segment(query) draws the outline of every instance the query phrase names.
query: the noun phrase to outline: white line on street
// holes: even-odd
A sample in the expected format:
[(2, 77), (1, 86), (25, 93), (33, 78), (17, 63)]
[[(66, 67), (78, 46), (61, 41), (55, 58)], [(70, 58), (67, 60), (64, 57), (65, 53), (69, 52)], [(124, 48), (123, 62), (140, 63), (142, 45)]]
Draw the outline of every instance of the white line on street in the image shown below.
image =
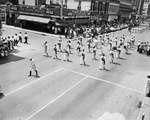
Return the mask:
[(77, 83), (71, 87), (61, 94), (47, 104), (38, 110), (27, 118), (24, 120), (29, 120), (30, 119), (38, 113), (44, 109), (51, 104), (57, 100), (65, 94), (78, 85), (86, 79), (89, 77), (85, 77), (82, 79)]
[(4, 95), (6, 96), (11, 95), (11, 94), (23, 89), (24, 88), (31, 85), (32, 84), (33, 84), (49, 76), (62, 70), (64, 69), (62, 68), (60, 69), (59, 69), (53, 72), (42, 77), (31, 82), (25, 85), (20, 87), (17, 89), (6, 94)]
[(93, 79), (101, 81), (107, 83), (120, 87), (126, 89), (137, 92), (141, 94), (145, 94), (143, 92), (135, 89), (131, 88), (118, 84), (112, 82), (102, 79), (95, 77), (82, 73), (75, 71), (64, 68), (63, 69), (77, 74), (79, 74), (90, 78), (94, 78)]

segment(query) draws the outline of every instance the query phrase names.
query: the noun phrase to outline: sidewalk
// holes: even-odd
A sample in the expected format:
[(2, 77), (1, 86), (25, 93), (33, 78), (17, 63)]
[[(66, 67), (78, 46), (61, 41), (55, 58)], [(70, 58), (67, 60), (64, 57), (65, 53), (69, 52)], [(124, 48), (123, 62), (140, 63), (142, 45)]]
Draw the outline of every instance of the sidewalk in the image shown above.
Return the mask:
[(150, 120), (150, 98), (146, 97), (145, 96), (142, 102), (142, 103), (139, 114), (137, 118), (137, 120)]
[[(14, 29), (22, 31), (27, 32), (38, 34), (45, 36), (57, 37), (61, 35), (58, 35), (48, 33), (42, 32), (31, 30), (25, 29), (18, 27), (9, 25), (3, 24), (3, 27), (6, 28)], [(66, 37), (62, 35), (60, 36), (62, 37)]]

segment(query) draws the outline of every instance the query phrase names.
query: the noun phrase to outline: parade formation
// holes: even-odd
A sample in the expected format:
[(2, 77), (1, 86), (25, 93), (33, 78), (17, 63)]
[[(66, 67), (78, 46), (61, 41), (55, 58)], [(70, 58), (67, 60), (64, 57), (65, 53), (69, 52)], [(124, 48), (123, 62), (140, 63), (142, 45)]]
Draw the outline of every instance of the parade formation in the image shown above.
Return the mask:
[[(71, 49), (76, 49), (76, 53), (74, 53), (74, 55), (80, 56), (79, 57), (79, 64), (82, 65), (86, 65), (86, 54), (92, 54), (91, 57), (91, 59), (96, 60), (98, 59), (99, 61), (99, 68), (100, 70), (105, 69), (105, 65), (106, 53), (103, 52), (104, 47), (109, 47), (109, 55), (108, 53), (110, 63), (113, 63), (115, 58), (118, 59), (121, 57), (121, 53), (124, 51), (127, 55), (128, 53), (128, 51), (133, 48), (136, 47), (135, 44), (136, 39), (135, 36), (130, 35), (131, 34), (129, 30), (129, 35), (129, 36), (122, 35), (120, 38), (116, 37), (114, 33), (113, 34), (111, 37), (108, 33), (104, 34), (99, 34), (98, 32), (94, 33), (90, 32), (93, 31), (88, 29), (90, 28), (87, 28), (88, 30), (84, 32), (85, 38), (81, 33), (79, 34), (74, 31), (71, 29), (72, 34), (68, 34), (66, 40), (60, 36), (59, 35), (58, 40), (53, 46), (53, 59), (58, 59), (60, 55), (58, 54), (64, 54), (64, 58), (61, 58), (65, 61), (68, 61), (68, 63), (71, 59), (70, 54), (73, 54), (71, 51)], [(29, 39), (26, 31), (22, 36), (22, 32), (16, 33), (14, 36), (2, 37), (3, 46), (4, 48), (2, 52), (1, 50), (1, 55), (6, 56), (7, 59), (7, 57), (11, 51), (13, 51), (15, 46), (22, 43), (27, 44), (29, 43), (28, 40)], [(137, 51), (140, 53), (144, 52), (145, 53), (148, 55), (149, 55), (149, 42), (146, 43), (142, 42), (140, 43), (138, 43)], [(43, 50), (43, 55), (44, 57), (48, 57), (52, 55), (49, 54), (48, 48), (49, 46), (47, 41), (44, 41), (43, 46), (42, 44)], [(76, 48), (72, 48), (71, 44), (72, 42), (76, 42)], [(62, 48), (62, 43), (66, 42), (64, 48)], [(126, 37), (130, 37), (127, 41)], [(30, 59), (31, 63), (33, 59)], [(83, 44), (83, 40), (84, 42), (86, 44)], [(31, 65), (31, 69), (32, 67), (34, 65)], [(91, 29), (94, 29), (92, 26)], [(31, 74), (28, 75), (31, 76)], [(37, 76), (37, 71), (36, 74)]]
[(150, 75), (149, 70), (150, 66), (149, 62), (150, 50), (150, 18), (143, 13), (146, 1), (142, 0), (67, 0), (8, 0), (4, 0), (0, 2), (0, 12), (5, 15), (5, 19), (0, 19), (0, 120), (107, 120), (150, 120), (149, 111), (150, 113)]

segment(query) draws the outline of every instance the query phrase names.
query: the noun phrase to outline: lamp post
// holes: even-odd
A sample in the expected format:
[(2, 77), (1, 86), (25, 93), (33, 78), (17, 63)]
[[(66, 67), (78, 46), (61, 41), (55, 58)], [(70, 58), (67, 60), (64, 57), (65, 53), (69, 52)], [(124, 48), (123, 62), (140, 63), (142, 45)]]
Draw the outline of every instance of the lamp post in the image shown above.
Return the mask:
[(140, 0), (139, 2), (138, 11), (139, 16), (140, 14), (141, 7), (142, 1), (143, 0)]
[(73, 26), (75, 29), (76, 25), (76, 13), (78, 12), (74, 11), (74, 24)]

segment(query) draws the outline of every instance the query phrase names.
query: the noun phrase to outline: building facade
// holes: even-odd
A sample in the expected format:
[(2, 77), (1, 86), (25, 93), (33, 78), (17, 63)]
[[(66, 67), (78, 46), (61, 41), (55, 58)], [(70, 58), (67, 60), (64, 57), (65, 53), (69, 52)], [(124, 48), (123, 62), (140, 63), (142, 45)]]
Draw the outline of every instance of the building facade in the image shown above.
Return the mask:
[(37, 5), (33, 5), (33, 3), (29, 4), (29, 2), (26, 6), (26, 0), (24, 4), (16, 5), (10, 5), (8, 10), (7, 11), (6, 20), (6, 24), (17, 26), (19, 26), (25, 28), (31, 27), (32, 29), (41, 28), (39, 29), (46, 31), (54, 33), (53, 32), (53, 28), (60, 29), (62, 30), (63, 32), (65, 27), (69, 27), (83, 25), (89, 25), (90, 23), (90, 13), (89, 11), (85, 11), (74, 9), (70, 9), (66, 7), (62, 6), (58, 3), (52, 3), (47, 6), (42, 7)]
[(149, 15), (149, 10), (150, 0), (145, 0), (143, 6), (143, 8), (142, 15), (146, 16)]
[(102, 25), (104, 22), (105, 24), (108, 19), (108, 12), (109, 4), (109, 0), (91, 0), (91, 5), (90, 9), (91, 13), (91, 19), (92, 23), (94, 23), (96, 25)]
[(131, 10), (131, 2), (133, 1), (129, 0), (120, 0), (120, 4), (118, 16), (119, 18), (119, 22), (121, 23), (129, 21), (129, 20), (131, 16), (132, 11)]
[(143, 10), (143, 5), (145, 0), (132, 0), (131, 3), (131, 5), (134, 10), (136, 15), (139, 14), (137, 15), (141, 15)]
[(109, 22), (114, 21), (116, 21), (117, 23), (118, 19), (118, 14), (119, 10), (120, 2), (119, 0), (109, 0), (108, 11), (107, 9), (108, 13), (108, 20)]

